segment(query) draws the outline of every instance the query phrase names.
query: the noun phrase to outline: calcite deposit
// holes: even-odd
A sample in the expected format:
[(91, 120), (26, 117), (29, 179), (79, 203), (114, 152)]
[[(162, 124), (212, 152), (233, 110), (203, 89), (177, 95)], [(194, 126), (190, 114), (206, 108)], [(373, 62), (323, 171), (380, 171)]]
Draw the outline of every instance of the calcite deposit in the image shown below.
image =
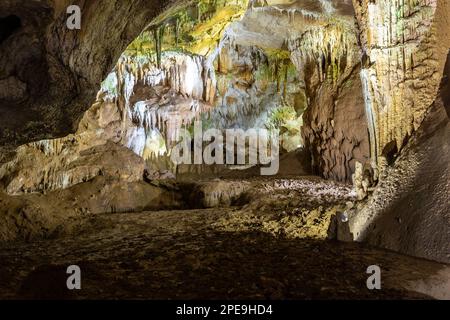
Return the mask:
[(378, 1), (374, 3), (370, 1), (355, 1), (356, 15), (358, 21), (363, 55), (363, 68), (360, 73), (363, 85), (372, 144), (372, 155), (373, 161), (377, 161), (377, 156), (386, 156), (389, 151), (386, 147), (393, 141), (399, 151), (413, 131), (418, 129), (437, 94), (449, 46), (448, 21), (447, 15), (448, 3), (441, 1), (417, 0), (419, 1)]

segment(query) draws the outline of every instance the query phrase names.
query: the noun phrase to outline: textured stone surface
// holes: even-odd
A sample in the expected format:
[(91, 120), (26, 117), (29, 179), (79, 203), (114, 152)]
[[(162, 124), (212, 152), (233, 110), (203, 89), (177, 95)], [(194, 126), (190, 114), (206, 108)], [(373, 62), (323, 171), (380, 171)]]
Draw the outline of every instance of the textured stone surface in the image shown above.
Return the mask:
[(37, 193), (17, 196), (10, 196), (0, 192), (0, 217), (1, 221), (0, 234), (0, 241), (4, 242), (11, 241), (33, 241), (54, 236), (60, 233), (60, 229), (67, 230), (66, 227), (84, 218), (92, 217), (98, 214), (140, 211), (146, 210), (175, 209), (183, 208), (182, 195), (176, 188), (170, 185), (166, 187), (153, 185), (142, 181), (132, 182), (126, 182), (116, 177), (99, 176), (88, 182), (81, 183), (68, 189), (52, 191), (41, 194)]
[[(21, 197), (27, 199), (28, 206), (20, 207), (18, 197), (0, 198), (0, 206), (9, 201), (10, 214), (0, 225), (0, 237), (19, 231), (18, 236), (34, 241), (25, 243), (18, 241), (0, 244), (0, 298), (112, 299), (123, 298), (152, 299), (332, 299), (448, 298), (448, 266), (354, 243), (343, 243), (328, 241), (330, 221), (352, 196), (350, 187), (316, 178), (304, 179), (261, 179), (247, 181), (253, 184), (248, 204), (241, 208), (219, 208), (207, 210), (184, 210), (96, 215), (101, 199), (111, 206), (111, 212), (120, 212), (132, 201), (151, 207), (167, 204), (171, 194), (158, 195), (163, 189), (141, 184), (86, 183), (68, 190), (50, 193), (46, 196), (30, 195)], [(78, 264), (82, 271), (82, 290), (75, 292), (66, 291), (67, 265)], [(379, 265), (382, 269), (382, 290), (368, 291), (366, 284), (367, 276), (366, 272), (368, 265)], [(228, 192), (221, 182), (210, 182), (209, 193)], [(68, 199), (74, 204), (65, 208)], [(50, 208), (52, 215), (42, 214)]]
[(449, 25), (448, 17), (450, 3), (446, 0), (390, 1), (386, 0), (374, 1), (354, 1), (356, 16), (358, 21), (363, 55), (363, 69), (361, 73), (368, 113), (372, 144), (372, 159), (376, 162), (378, 156), (386, 155), (386, 146), (393, 141), (399, 151), (404, 146), (412, 132), (418, 129), (437, 94), (450, 42)]
[[(448, 160), (448, 107), (449, 103), (448, 96), (448, 61), (450, 25), (449, 21), (450, 3), (446, 1), (414, 1), (398, 8), (399, 2), (380, 1), (376, 2), (355, 2), (363, 49), (363, 64), (362, 79), (371, 134), (372, 161), (378, 160), (379, 182), (373, 193), (354, 210), (348, 226), (342, 225), (351, 233), (350, 238), (371, 243), (409, 254), (449, 263), (449, 231)], [(385, 22), (393, 18), (398, 29)], [(362, 172), (361, 183), (369, 178)]]
[(10, 100), (15, 101), (20, 100), (24, 98), (26, 94), (26, 84), (22, 82), (18, 79), (12, 76), (5, 79), (1, 80), (0, 81), (0, 99), (6, 100)]
[(369, 140), (361, 84), (359, 77), (359, 49), (356, 38), (357, 34), (351, 21), (331, 22), (322, 27), (312, 27), (299, 38), (292, 41), (289, 46), (292, 52), (292, 58), (297, 67), (304, 75), (306, 87), (306, 95), (308, 99), (308, 107), (303, 118), (304, 122), (302, 133), (306, 148), (311, 152), (314, 169), (316, 173), (328, 178), (340, 181), (350, 181), (357, 161), (363, 163), (369, 159)]
[(448, 194), (450, 178), (449, 166), (450, 154), (450, 127), (449, 123), (450, 115), (450, 102), (448, 98), (450, 91), (450, 60), (449, 58), (438, 97), (420, 128), (412, 137), (410, 142), (392, 167), (388, 168), (380, 177), (381, 181), (367, 204), (361, 205), (350, 221), (350, 230), (356, 240), (369, 242), (373, 244), (412, 255), (450, 263), (450, 203)]

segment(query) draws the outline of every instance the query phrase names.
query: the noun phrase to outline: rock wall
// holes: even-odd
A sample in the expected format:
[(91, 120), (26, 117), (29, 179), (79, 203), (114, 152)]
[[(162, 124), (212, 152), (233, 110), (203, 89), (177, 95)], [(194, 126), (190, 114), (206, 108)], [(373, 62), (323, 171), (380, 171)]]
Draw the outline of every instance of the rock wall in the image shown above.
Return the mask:
[(320, 93), (329, 92), (329, 95), (320, 95), (315, 103), (308, 109), (304, 116), (305, 124), (302, 128), (302, 133), (313, 155), (313, 166), (317, 173), (328, 179), (344, 182), (352, 182), (352, 177), (357, 162), (364, 163), (369, 160), (369, 137), (367, 127), (367, 118), (363, 107), (364, 103), (361, 84), (359, 80), (358, 69), (357, 67), (339, 89), (325, 86), (321, 88)]
[[(315, 43), (313, 33), (306, 33), (291, 45), (293, 49), (293, 59), (298, 67), (305, 70), (309, 108), (304, 117), (305, 122), (303, 136), (313, 156), (313, 166), (316, 172), (326, 177), (350, 182), (356, 161), (363, 164), (370, 159), (371, 165), (376, 166), (381, 155), (390, 162), (399, 154), (413, 132), (418, 129), (436, 96), (441, 78), (449, 41), (446, 18), (448, 1), (427, 0), (419, 1), (368, 1), (353, 1), (358, 26), (358, 30), (354, 30), (350, 27), (345, 27), (344, 34), (356, 38), (349, 42), (350, 56), (339, 71), (340, 62), (335, 63), (340, 48), (346, 49), (337, 41), (340, 30), (331, 30), (330, 25), (317, 31), (319, 36)], [(340, 89), (348, 79), (353, 84), (356, 80), (356, 74), (360, 75), (362, 87), (362, 98), (358, 86), (352, 86), (354, 90), (355, 103), (346, 110), (353, 120), (354, 128), (346, 128), (346, 139), (342, 140), (339, 131), (339, 126), (347, 127), (345, 121), (334, 130), (337, 120), (331, 118), (337, 110), (344, 108), (339, 97)], [(363, 112), (356, 104), (363, 106), (366, 119), (362, 116)], [(358, 67), (362, 61), (362, 68)]]
[(359, 49), (357, 41), (357, 34), (350, 21), (342, 21), (327, 24), (321, 27), (311, 28), (299, 38), (290, 41), (289, 46), (292, 53), (292, 58), (298, 70), (302, 70), (305, 79), (308, 107), (303, 117), (304, 122), (302, 133), (305, 145), (311, 153), (313, 161), (312, 165), (315, 172), (325, 178), (339, 181), (350, 182), (355, 169), (355, 162), (367, 162), (369, 155), (369, 140), (361, 85), (359, 77)]
[(449, 250), (450, 228), (448, 187), (449, 177), (449, 89), (448, 80), (450, 75), (448, 54), (450, 47), (450, 1), (354, 1), (356, 9), (364, 52), (362, 78), (365, 91), (366, 109), (371, 119), (372, 160), (376, 154), (380, 171), (379, 182), (372, 195), (350, 212), (349, 222), (340, 225), (348, 231), (348, 238), (373, 244), (412, 255), (450, 263)]
[(365, 0), (363, 1), (353, 1), (360, 32), (360, 39), (363, 55), (363, 69), (361, 73), (372, 145), (371, 152), (373, 161), (376, 162), (379, 156), (386, 156), (393, 148), (388, 145), (394, 145), (398, 151), (405, 145), (412, 132), (418, 129), (424, 118), (426, 113), (436, 96), (442, 76), (449, 41), (448, 28), (448, 0), (426, 0), (402, 1), (383, 0), (375, 1)]
[(450, 61), (450, 53), (446, 71), (438, 97), (431, 108), (419, 129), (412, 136), (409, 142), (393, 166), (386, 169), (380, 177), (380, 183), (367, 203), (361, 203), (352, 214), (348, 225), (351, 238), (360, 241), (366, 241), (373, 245), (379, 246), (411, 255), (448, 263), (450, 262), (450, 205), (448, 192), (450, 183)]

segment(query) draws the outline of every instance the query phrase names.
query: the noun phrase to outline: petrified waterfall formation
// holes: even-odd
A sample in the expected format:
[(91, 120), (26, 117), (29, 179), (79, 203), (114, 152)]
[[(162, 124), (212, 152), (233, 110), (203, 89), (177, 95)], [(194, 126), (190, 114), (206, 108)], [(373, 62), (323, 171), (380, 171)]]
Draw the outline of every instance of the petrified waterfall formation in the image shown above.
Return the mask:
[(437, 94), (442, 77), (442, 72), (446, 59), (450, 42), (448, 30), (448, 2), (435, 0), (405, 0), (393, 1), (382, 0), (378, 1), (354, 1), (360, 33), (361, 48), (363, 55), (363, 68), (361, 72), (361, 79), (363, 84), (371, 141), (372, 160), (377, 161), (377, 156), (387, 156), (392, 149), (392, 144), (398, 151), (405, 145), (412, 132), (418, 129)]
[(371, 131), (372, 160), (377, 161), (381, 171), (380, 182), (371, 198), (352, 213), (349, 225), (352, 238), (414, 255), (448, 262), (449, 226), (449, 202), (448, 198), (449, 178), (449, 106), (448, 93), (450, 38), (450, 1), (354, 1), (359, 25), (363, 54), (363, 69), (361, 74), (365, 93), (366, 107)]

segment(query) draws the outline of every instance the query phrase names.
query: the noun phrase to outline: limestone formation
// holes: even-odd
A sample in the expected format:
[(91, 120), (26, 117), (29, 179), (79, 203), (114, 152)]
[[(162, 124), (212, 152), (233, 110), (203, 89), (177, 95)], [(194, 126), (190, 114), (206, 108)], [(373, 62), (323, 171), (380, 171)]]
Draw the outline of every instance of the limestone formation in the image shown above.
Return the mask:
[(360, 31), (360, 38), (363, 55), (363, 67), (361, 74), (372, 145), (372, 160), (376, 162), (378, 156), (385, 156), (384, 149), (391, 141), (395, 142), (398, 150), (402, 148), (413, 132), (418, 129), (437, 94), (449, 45), (448, 22), (447, 16), (448, 10), (448, 2), (433, 0), (416, 0), (414, 1), (354, 1), (355, 9)]
[(299, 38), (290, 40), (289, 45), (292, 52), (292, 59), (299, 70), (303, 70), (305, 79), (308, 107), (303, 118), (304, 124), (302, 128), (302, 133), (305, 144), (312, 154), (314, 171), (325, 177), (342, 181), (351, 181), (351, 177), (355, 170), (355, 162), (365, 163), (369, 158), (369, 138), (367, 132), (367, 124), (362, 96), (362, 90), (358, 74), (360, 62), (356, 31), (351, 22), (344, 20), (337, 22), (326, 22), (323, 27), (310, 28)]

